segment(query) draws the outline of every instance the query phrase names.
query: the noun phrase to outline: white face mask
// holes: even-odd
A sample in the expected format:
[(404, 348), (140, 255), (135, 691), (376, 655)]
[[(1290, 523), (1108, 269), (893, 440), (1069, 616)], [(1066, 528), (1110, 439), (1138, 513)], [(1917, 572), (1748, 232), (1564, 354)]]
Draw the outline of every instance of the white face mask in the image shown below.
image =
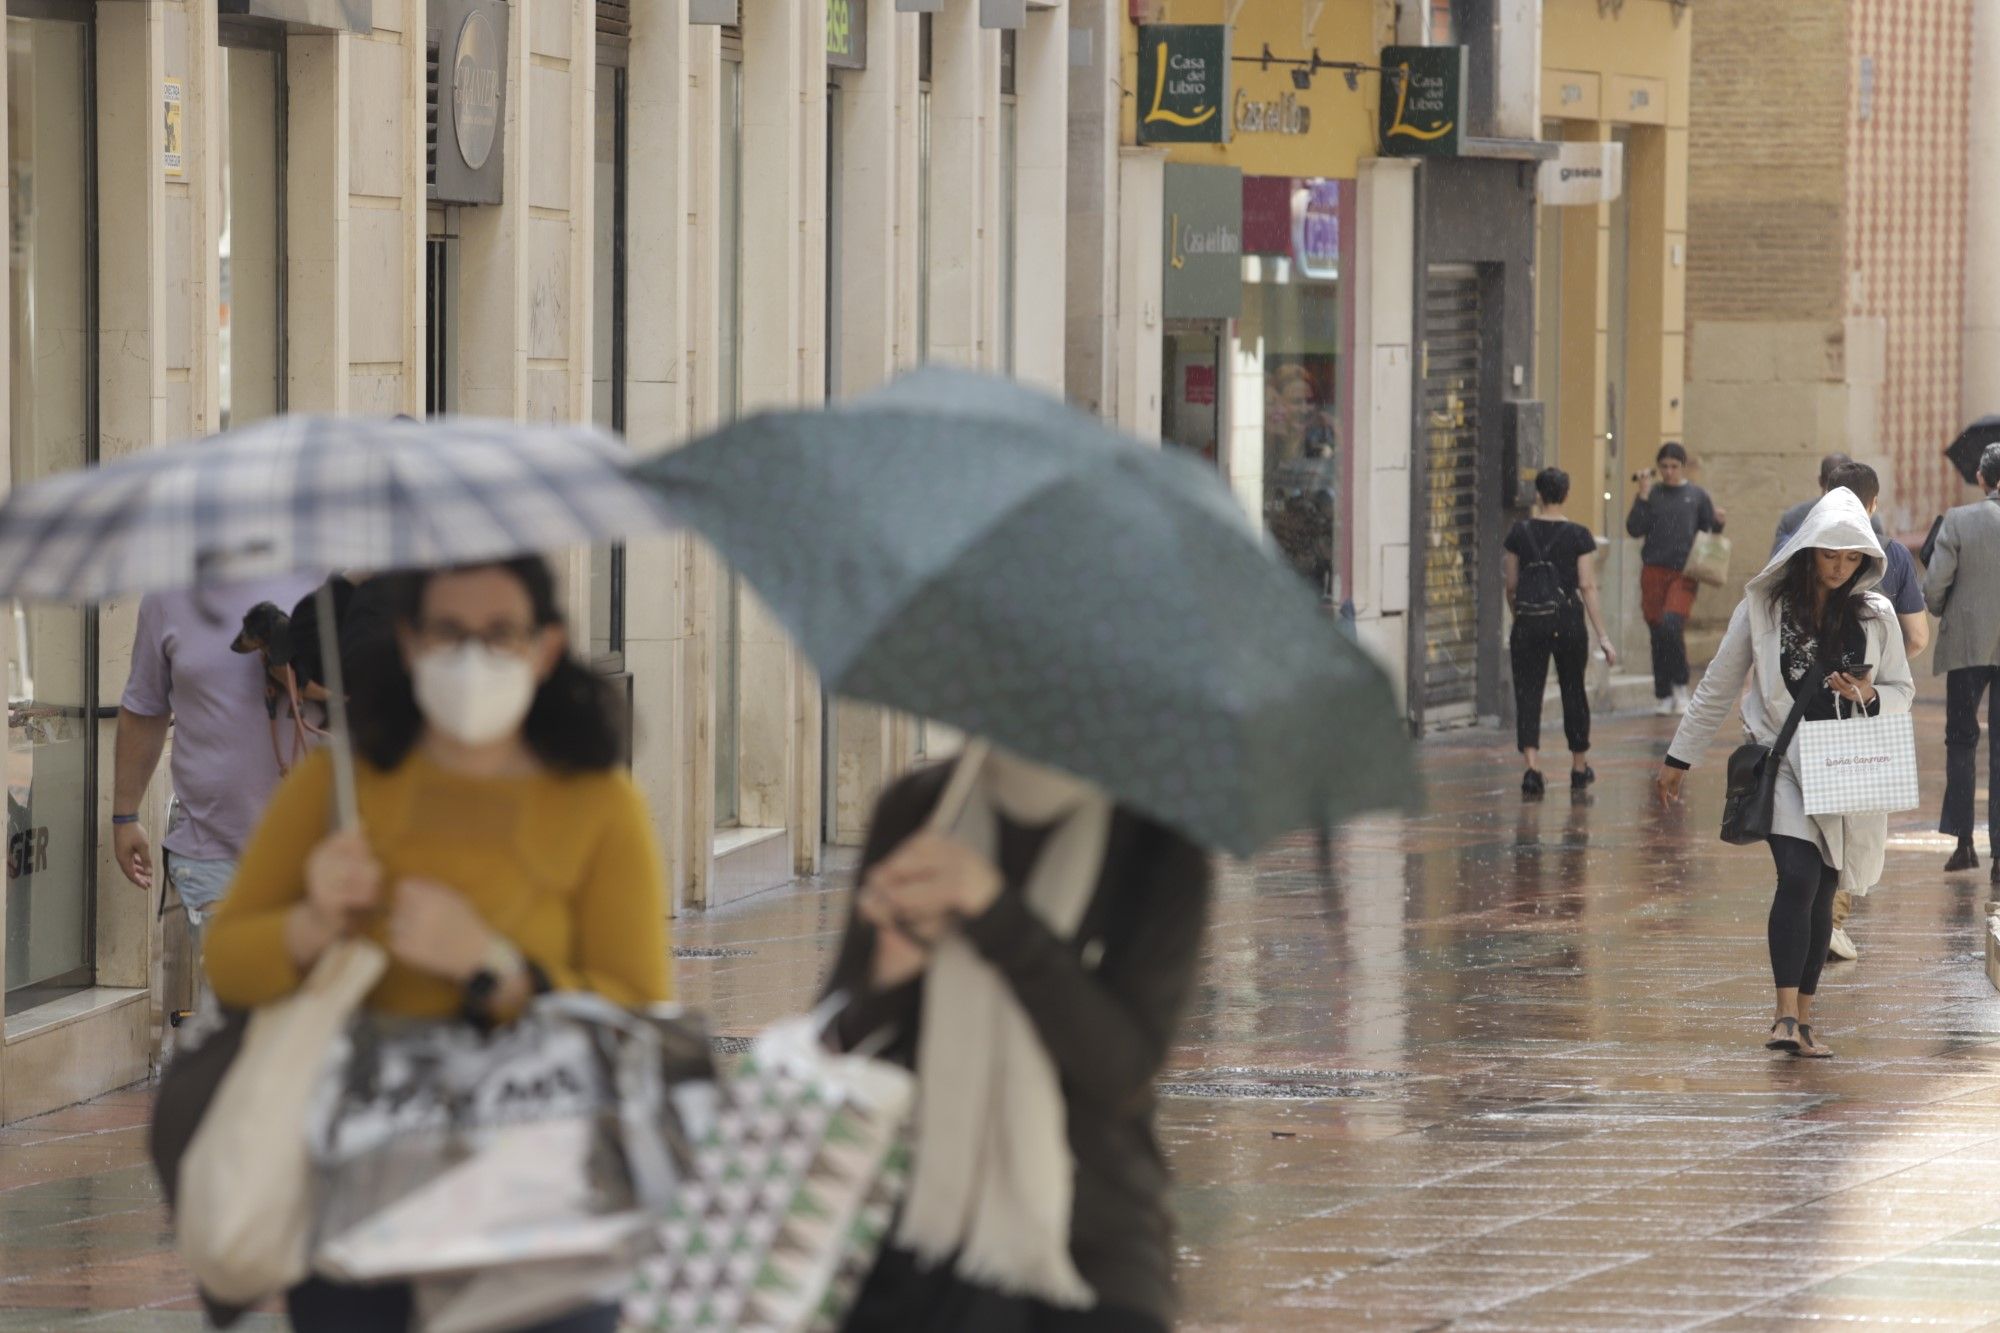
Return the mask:
[(428, 722), (447, 736), (465, 745), (485, 745), (502, 739), (518, 730), (530, 710), (539, 685), (531, 663), (518, 655), (497, 651), (474, 639), (453, 648), (432, 649), (416, 659), (412, 669), (415, 699)]

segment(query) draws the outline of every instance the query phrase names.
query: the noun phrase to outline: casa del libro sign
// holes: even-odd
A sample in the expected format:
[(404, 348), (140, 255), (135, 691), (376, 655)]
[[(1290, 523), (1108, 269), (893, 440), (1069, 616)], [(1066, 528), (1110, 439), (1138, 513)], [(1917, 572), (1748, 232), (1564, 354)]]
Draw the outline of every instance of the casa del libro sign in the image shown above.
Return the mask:
[(1139, 30), (1138, 88), (1138, 135), (1141, 143), (1228, 143), (1232, 119), (1229, 109), (1230, 29), (1224, 25), (1142, 25)]

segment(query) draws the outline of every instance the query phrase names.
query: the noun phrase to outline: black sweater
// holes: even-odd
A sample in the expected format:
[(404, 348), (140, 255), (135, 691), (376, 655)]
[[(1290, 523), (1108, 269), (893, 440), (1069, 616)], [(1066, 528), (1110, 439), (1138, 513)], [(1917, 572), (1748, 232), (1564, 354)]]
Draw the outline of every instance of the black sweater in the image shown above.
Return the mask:
[[(986, 913), (964, 925), (966, 937), (1009, 982), (1057, 1067), (1068, 1107), (1068, 1133), (1077, 1168), (1070, 1245), (1077, 1268), (1105, 1306), (1141, 1311), (1171, 1325), (1174, 1308), (1172, 1226), (1166, 1200), (1168, 1173), (1154, 1137), (1154, 1082), (1193, 986), (1209, 893), (1209, 859), (1199, 848), (1160, 825), (1120, 809), (1110, 823), (1103, 873), (1075, 938), (1059, 939), (1028, 907), (1021, 892), (1043, 840), (1041, 831), (1002, 825), (1000, 867), (1006, 887)], [(922, 980), (874, 994), (868, 981), (875, 931), (853, 915), (827, 988), (856, 996), (835, 1027), (844, 1046), (889, 1023), (898, 1033), (884, 1056), (912, 1067), (922, 1015)], [(950, 766), (922, 770), (889, 788), (878, 804), (863, 855), (861, 875), (922, 826), (942, 795)]]

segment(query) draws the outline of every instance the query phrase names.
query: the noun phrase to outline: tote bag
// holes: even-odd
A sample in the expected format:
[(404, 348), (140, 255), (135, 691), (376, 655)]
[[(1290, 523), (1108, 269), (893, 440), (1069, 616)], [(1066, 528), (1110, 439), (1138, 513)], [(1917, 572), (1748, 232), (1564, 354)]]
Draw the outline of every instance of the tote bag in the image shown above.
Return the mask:
[(1845, 815), (1904, 812), (1919, 805), (1917, 763), (1911, 714), (1897, 713), (1871, 717), (1866, 715), (1804, 723), (1799, 729), (1799, 772), (1806, 815)]
[(706, 1025), (671, 1005), (629, 1011), (595, 994), (557, 993), (536, 998), (517, 1022), (487, 1034), (466, 1023), (366, 1018), (354, 1022), (308, 1113), (308, 1145), (320, 1181), (314, 1271), (345, 1281), (370, 1282), (611, 1257), (623, 1253), (679, 1188), (687, 1151), (675, 1089), (690, 1081), (708, 1085), (715, 1076)]
[(1697, 534), (1691, 552), (1681, 572), (1700, 583), (1719, 587), (1727, 581), (1731, 555), (1731, 544), (1728, 538), (1718, 533), (1703, 532)]
[(714, 1106), (692, 1126), (695, 1170), (658, 1222), (657, 1252), (641, 1265), (624, 1311), (626, 1333), (831, 1333), (838, 1329), (889, 1234), (893, 1215), (909, 1179), (910, 1157), (904, 1135), (916, 1092), (912, 1073), (863, 1054), (832, 1054), (819, 1045), (820, 1020), (802, 1016), (767, 1028), (739, 1066), (716, 1085)]
[(176, 1232), (178, 1251), (206, 1295), (229, 1305), (251, 1305), (300, 1281), (307, 1275), (312, 1186), (307, 1137), (307, 1106), (344, 1026), (380, 976), (387, 960), (379, 947), (365, 940), (343, 940), (326, 949), (295, 994), (252, 1011), (234, 1054), (177, 1165)]

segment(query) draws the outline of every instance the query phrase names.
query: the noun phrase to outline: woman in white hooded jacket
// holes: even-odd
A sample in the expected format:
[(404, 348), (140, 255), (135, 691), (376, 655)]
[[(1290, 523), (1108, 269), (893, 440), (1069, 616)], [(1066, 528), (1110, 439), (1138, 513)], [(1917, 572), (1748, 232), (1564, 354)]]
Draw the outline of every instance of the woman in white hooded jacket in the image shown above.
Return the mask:
[[(1874, 589), (1888, 563), (1864, 508), (1852, 492), (1839, 487), (1826, 495), (1760, 574), (1752, 578), (1675, 737), (1657, 781), (1662, 802), (1679, 801), (1685, 772), (1705, 751), (1740, 696), (1745, 727), (1761, 743), (1773, 746), (1795, 701), (1804, 698), (1803, 719), (1822, 720), (1837, 716), (1836, 695), (1870, 714), (1908, 712), (1915, 688), (1893, 606)], [(1804, 811), (1796, 736), (1779, 769), (1770, 844), (1778, 883), (1767, 924), (1776, 997), (1776, 1017), (1765, 1045), (1803, 1057), (1829, 1058), (1811, 1023), (1811, 1007), (1831, 937), (1833, 897), (1840, 888), (1862, 896), (1880, 880), (1885, 855), (1887, 815), (1809, 816)]]

